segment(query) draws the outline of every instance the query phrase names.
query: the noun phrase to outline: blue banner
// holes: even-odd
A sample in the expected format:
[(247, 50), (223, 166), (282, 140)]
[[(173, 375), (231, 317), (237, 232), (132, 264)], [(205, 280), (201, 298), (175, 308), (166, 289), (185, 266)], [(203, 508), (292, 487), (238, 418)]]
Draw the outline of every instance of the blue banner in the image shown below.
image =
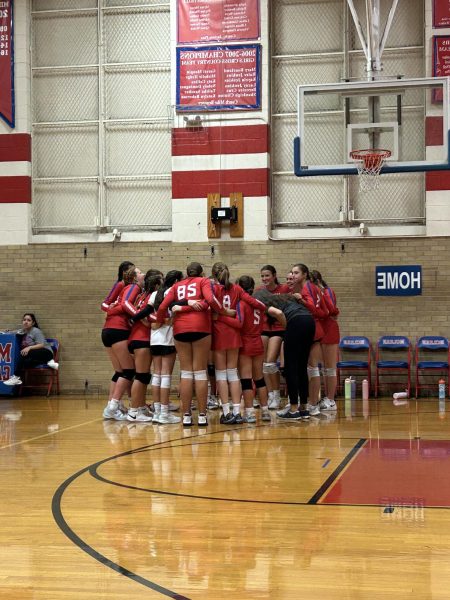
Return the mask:
[(376, 266), (375, 288), (377, 296), (414, 296), (422, 294), (422, 269), (420, 265), (413, 265), (405, 266)]

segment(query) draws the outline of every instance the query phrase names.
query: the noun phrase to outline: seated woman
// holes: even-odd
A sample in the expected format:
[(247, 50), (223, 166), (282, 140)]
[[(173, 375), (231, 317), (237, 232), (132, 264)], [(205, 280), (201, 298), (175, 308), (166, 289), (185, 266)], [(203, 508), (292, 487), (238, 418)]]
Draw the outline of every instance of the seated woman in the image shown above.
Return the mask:
[[(22, 335), (20, 357), (16, 369), (19, 374), (24, 369), (34, 367), (38, 365), (46, 364), (51, 368), (57, 370), (59, 365), (54, 361), (53, 352), (43, 333), (39, 328), (34, 314), (30, 313), (24, 313), (22, 321), (22, 329), (19, 334)], [(14, 374), (7, 380), (2, 383), (11, 386), (23, 384), (20, 377)]]

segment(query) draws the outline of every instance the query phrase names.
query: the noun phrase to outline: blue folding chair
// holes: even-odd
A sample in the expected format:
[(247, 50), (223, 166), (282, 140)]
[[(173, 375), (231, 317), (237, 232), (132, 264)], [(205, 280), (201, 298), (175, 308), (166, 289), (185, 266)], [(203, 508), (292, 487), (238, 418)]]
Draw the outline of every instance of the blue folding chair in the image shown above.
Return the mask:
[[(371, 345), (369, 339), (363, 336), (348, 336), (341, 338), (339, 345), (339, 360), (337, 363), (337, 377), (339, 390), (342, 390), (341, 378), (351, 375), (355, 375), (355, 372), (365, 372), (368, 382), (370, 395), (371, 383)], [(348, 360), (348, 353), (358, 355), (356, 359)]]
[[(422, 389), (428, 389), (435, 388), (437, 397), (438, 391), (438, 382), (440, 378), (444, 378), (446, 382), (446, 389), (448, 389), (449, 355), (449, 342), (447, 338), (440, 336), (423, 336), (418, 339), (416, 343), (415, 353), (416, 373), (415, 381), (416, 385), (416, 398), (418, 398)], [(421, 382), (421, 378), (426, 380), (426, 378), (433, 378), (433, 383), (429, 383)], [(424, 360), (424, 358), (431, 358), (430, 353), (434, 354), (434, 360)]]
[[(378, 341), (377, 345), (375, 362), (376, 366), (375, 389), (375, 397), (378, 397), (379, 388), (383, 385), (403, 385), (402, 390), (406, 389), (409, 398), (411, 389), (411, 342), (406, 336), (382, 336)], [(390, 379), (385, 383), (380, 383), (380, 377), (389, 375)], [(404, 375), (403, 379), (394, 381), (391, 376)]]

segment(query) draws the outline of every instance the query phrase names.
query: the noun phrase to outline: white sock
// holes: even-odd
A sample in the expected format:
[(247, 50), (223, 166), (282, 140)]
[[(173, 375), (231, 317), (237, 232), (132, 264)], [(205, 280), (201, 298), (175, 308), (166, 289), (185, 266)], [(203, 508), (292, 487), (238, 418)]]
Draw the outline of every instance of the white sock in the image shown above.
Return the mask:
[(233, 415), (237, 415), (240, 414), (240, 403), (238, 404), (233, 404)]
[(108, 403), (108, 408), (113, 411), (115, 411), (118, 409), (119, 405), (119, 400), (112, 398)]
[(230, 410), (230, 403), (228, 402), (224, 403), (223, 402), (222, 407), (223, 413), (225, 416), (229, 414)]
[(161, 414), (168, 414), (169, 412), (169, 406), (167, 405), (162, 405), (161, 403), (160, 408)]
[(156, 403), (155, 401), (154, 406), (154, 412), (156, 413), (158, 413), (162, 412), (162, 407), (161, 403)]

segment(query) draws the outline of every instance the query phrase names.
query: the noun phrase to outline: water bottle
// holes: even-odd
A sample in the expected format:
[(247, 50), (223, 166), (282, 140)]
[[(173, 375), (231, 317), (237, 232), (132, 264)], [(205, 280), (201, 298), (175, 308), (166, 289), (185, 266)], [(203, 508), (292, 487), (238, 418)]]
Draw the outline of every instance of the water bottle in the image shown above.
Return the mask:
[(401, 399), (408, 398), (408, 394), (405, 390), (405, 392), (398, 392), (393, 394), (393, 399), (396, 400)]
[(438, 387), (439, 393), (438, 391), (438, 396), (440, 400), (445, 400), (446, 396), (446, 386), (445, 381), (444, 379), (440, 379), (438, 383)]
[(362, 399), (364, 400), (368, 400), (369, 396), (369, 384), (367, 379), (364, 379), (362, 383)]
[(351, 384), (350, 382), (351, 388), (351, 399), (356, 399), (356, 380), (352, 378), (350, 378), (351, 380)]
[(344, 387), (344, 391), (345, 399), (351, 400), (351, 380), (350, 378), (346, 378), (345, 380)]

